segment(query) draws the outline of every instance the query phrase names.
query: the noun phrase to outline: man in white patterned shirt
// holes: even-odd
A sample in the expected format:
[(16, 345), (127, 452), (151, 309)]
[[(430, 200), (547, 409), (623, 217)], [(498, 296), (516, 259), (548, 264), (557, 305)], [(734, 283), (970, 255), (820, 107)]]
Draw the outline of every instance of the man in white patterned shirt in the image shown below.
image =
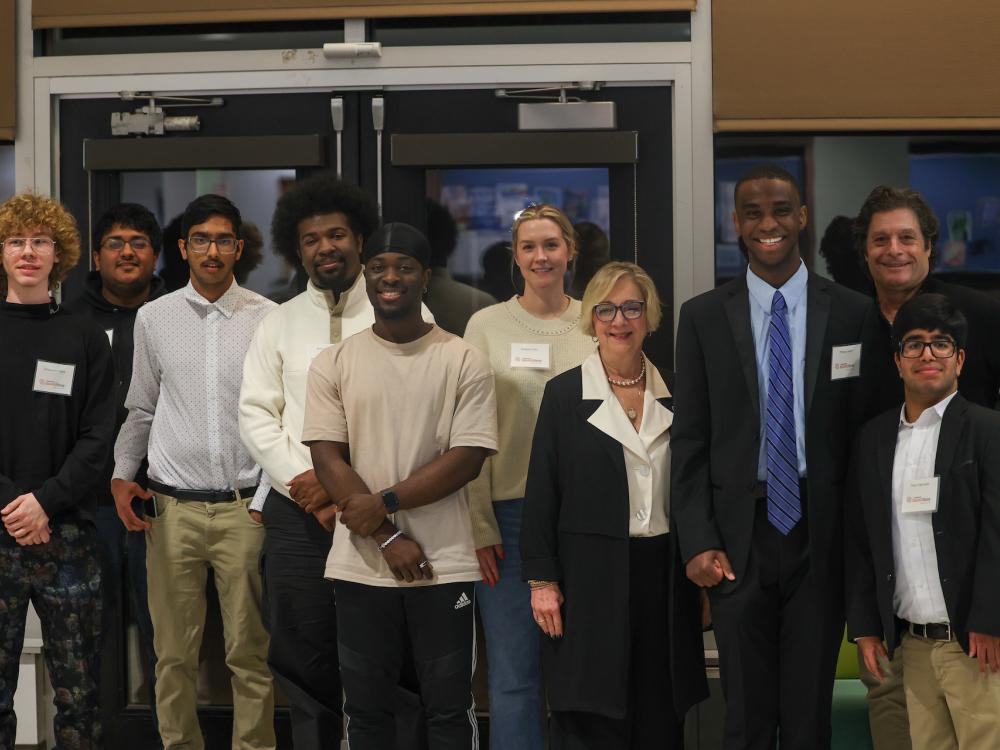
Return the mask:
[(969, 402), (956, 391), (964, 361), (968, 324), (963, 314), (944, 295), (928, 293), (911, 298), (897, 312), (892, 331), (897, 350), (895, 361), (904, 385), (905, 403), (870, 421), (861, 431), (853, 462), (847, 508), (848, 636), (856, 641), (865, 665), (879, 681), (885, 678), (886, 651), (901, 650), (910, 739), (915, 750), (950, 750), (1000, 747), (1000, 602), (995, 591), (1000, 574), (1000, 413)]
[[(208, 568), (213, 570), (220, 601), (226, 645), (226, 663), (232, 673), (234, 716), (232, 748), (274, 748), (272, 677), (266, 665), (268, 638), (260, 617), (261, 585), (257, 562), (264, 536), (259, 511), (249, 507), (258, 483), (259, 469), (239, 439), (238, 402), (244, 357), (257, 326), (276, 304), (236, 284), (232, 270), (242, 251), (240, 212), (228, 199), (217, 195), (203, 195), (191, 202), (183, 215), (180, 248), (191, 272), (190, 284), (143, 307), (136, 317), (132, 384), (125, 404), (130, 413), (116, 440), (112, 491), (120, 517), (130, 530), (146, 529), (149, 606), (155, 634), (157, 711), (164, 748), (204, 749), (197, 716), (196, 680), (205, 613), (205, 587)], [(148, 491), (132, 481), (143, 458), (148, 457)], [(148, 500), (146, 519), (136, 516), (130, 505), (133, 496)]]

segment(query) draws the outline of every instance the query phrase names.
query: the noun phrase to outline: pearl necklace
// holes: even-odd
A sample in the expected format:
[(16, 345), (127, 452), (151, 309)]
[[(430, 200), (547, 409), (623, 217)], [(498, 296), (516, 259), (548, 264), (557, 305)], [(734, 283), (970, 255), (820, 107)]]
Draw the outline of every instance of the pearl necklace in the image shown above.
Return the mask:
[(626, 387), (635, 385), (641, 381), (645, 376), (645, 358), (641, 357), (641, 369), (639, 374), (635, 378), (627, 379), (617, 379), (607, 374), (607, 380), (613, 385), (621, 387)]

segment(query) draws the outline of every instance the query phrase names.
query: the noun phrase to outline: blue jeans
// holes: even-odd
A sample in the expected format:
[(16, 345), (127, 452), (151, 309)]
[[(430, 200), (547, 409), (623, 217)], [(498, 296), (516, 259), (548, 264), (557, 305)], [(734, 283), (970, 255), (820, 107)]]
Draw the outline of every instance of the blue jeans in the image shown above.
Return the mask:
[(131, 605), (141, 642), (141, 656), (148, 661), (149, 687), (149, 701), (154, 727), (159, 733), (155, 707), (155, 670), (156, 658), (153, 646), (153, 629), (148, 607), (145, 532), (130, 532), (124, 527), (113, 504), (102, 503), (96, 509), (95, 522), (101, 555), (102, 576), (104, 581), (103, 632), (109, 635), (115, 631), (113, 624), (117, 620), (121, 629), (128, 626), (123, 617), (123, 576), (128, 588)]
[(498, 561), (500, 579), (494, 588), (482, 582), (476, 584), (477, 599), (486, 638), (490, 711), (490, 750), (543, 750), (543, 715), (540, 662), (540, 631), (533, 619), (530, 604), (530, 588), (521, 578), (521, 561), (519, 544), (523, 499), (496, 501), (493, 506), (501, 534), (505, 558)]

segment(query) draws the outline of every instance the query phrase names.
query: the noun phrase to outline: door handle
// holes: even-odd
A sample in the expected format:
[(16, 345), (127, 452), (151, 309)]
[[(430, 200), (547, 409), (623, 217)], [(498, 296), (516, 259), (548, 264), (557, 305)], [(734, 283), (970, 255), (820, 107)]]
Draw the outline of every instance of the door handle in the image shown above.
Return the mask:
[(342, 97), (337, 97), (330, 100), (332, 124), (336, 134), (336, 162), (335, 166), (337, 178), (342, 178), (342, 137), (344, 125), (344, 106)]
[(384, 126), (385, 116), (384, 98), (380, 96), (373, 98), (371, 103), (373, 126), (376, 133), (376, 153), (377, 175), (377, 198), (379, 218), (382, 219), (383, 187), (382, 140)]

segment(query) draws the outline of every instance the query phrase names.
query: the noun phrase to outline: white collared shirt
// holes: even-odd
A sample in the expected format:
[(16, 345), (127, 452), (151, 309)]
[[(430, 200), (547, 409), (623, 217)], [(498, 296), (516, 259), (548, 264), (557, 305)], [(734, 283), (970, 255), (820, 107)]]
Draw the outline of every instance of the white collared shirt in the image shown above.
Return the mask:
[(582, 364), (582, 399), (587, 400), (602, 400), (601, 404), (587, 421), (620, 443), (623, 450), (629, 494), (629, 537), (650, 537), (669, 533), (670, 452), (668, 431), (674, 415), (656, 399), (670, 397), (670, 392), (656, 368), (647, 360), (642, 422), (636, 431), (610, 385), (598, 352), (594, 352)]
[(901, 411), (892, 475), (892, 537), (896, 576), (894, 599), (895, 612), (900, 618), (917, 624), (946, 623), (949, 619), (940, 580), (931, 512), (902, 514), (904, 486), (908, 480), (927, 479), (934, 476), (938, 442), (943, 414), (957, 391), (935, 405), (924, 410), (914, 423), (906, 422), (905, 405)]
[(214, 304), (203, 297), (190, 284), (143, 306), (136, 316), (134, 339), (133, 374), (125, 405), (130, 411), (115, 443), (115, 478), (133, 480), (143, 458), (148, 456), (150, 478), (177, 488), (218, 490), (244, 488), (257, 484), (260, 470), (240, 440), (238, 424), (238, 400), (245, 354), (258, 324), (276, 305), (271, 301), (234, 283)]

